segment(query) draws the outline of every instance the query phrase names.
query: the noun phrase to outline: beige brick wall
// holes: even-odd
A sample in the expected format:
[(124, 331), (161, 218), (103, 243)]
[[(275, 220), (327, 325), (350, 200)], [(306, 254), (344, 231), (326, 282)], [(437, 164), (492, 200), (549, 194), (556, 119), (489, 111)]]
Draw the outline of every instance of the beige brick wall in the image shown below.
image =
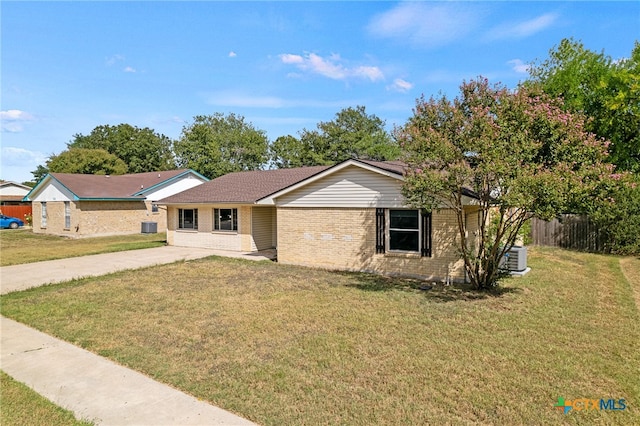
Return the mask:
[[(215, 249), (247, 252), (255, 250), (255, 246), (251, 233), (251, 206), (227, 205), (194, 205), (168, 206), (168, 214), (167, 243), (171, 245), (193, 247), (211, 248)], [(238, 232), (217, 231), (213, 230), (213, 208), (238, 208)], [(178, 230), (178, 212), (179, 208), (190, 209), (198, 209), (198, 230)]]
[(443, 280), (449, 277), (456, 280), (464, 280), (464, 265), (458, 254), (457, 248), (459, 239), (455, 213), (450, 210), (434, 211), (432, 218), (432, 237), (433, 253), (432, 257), (421, 257), (416, 254), (376, 254), (375, 249), (375, 209), (343, 208), (277, 208), (278, 224), (277, 245), (279, 262), (332, 269), (368, 271), (411, 276), (418, 276), (434, 280)]
[(64, 202), (56, 202), (48, 201), (47, 206), (47, 227), (41, 227), (41, 217), (42, 211), (40, 202), (33, 202), (33, 233), (40, 233), (78, 237), (99, 236), (140, 233), (142, 222), (157, 222), (158, 232), (166, 232), (166, 207), (160, 206), (157, 213), (152, 212), (151, 203), (147, 202), (103, 201), (88, 201), (70, 202), (71, 216), (71, 224), (70, 228), (65, 228)]

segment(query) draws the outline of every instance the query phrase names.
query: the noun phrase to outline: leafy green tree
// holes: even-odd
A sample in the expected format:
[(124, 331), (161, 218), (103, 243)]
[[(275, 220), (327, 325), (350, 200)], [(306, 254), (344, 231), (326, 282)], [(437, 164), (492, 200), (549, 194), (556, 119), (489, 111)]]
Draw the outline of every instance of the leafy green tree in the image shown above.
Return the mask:
[(593, 202), (588, 211), (590, 219), (598, 226), (598, 230), (604, 242), (603, 251), (610, 253), (626, 255), (640, 254), (640, 175), (628, 173), (614, 173), (609, 180), (603, 182), (596, 197), (593, 197)]
[[(563, 111), (561, 103), (533, 88), (511, 91), (500, 85), (490, 86), (487, 80), (481, 78), (461, 85), (461, 94), (452, 101), (445, 97), (418, 100), (413, 116), (395, 133), (404, 151), (409, 167), (403, 187), (403, 194), (410, 205), (430, 211), (448, 207), (456, 213), (459, 236), (459, 247), (470, 282), (477, 289), (489, 289), (497, 285), (503, 271), (500, 265), (505, 253), (515, 243), (519, 230), (533, 215), (548, 220), (568, 210), (586, 206), (594, 193), (611, 171), (611, 165), (603, 162), (607, 154), (605, 143), (584, 130), (584, 116)], [(478, 231), (475, 245), (470, 240), (469, 225), (474, 219), (473, 208), (477, 214)], [(465, 208), (464, 201), (471, 193), (477, 198), (475, 206)]]
[(356, 158), (376, 160), (396, 160), (400, 153), (398, 147), (389, 134), (384, 128), (385, 122), (376, 116), (367, 114), (363, 105), (355, 108), (346, 108), (339, 112), (333, 121), (319, 123), (318, 128), (326, 141), (327, 153), (330, 159), (337, 162), (350, 158)]
[(37, 165), (39, 166), (35, 170), (30, 172), (34, 177), (34, 182), (39, 182), (41, 178), (42, 178), (47, 174), (49, 173), (49, 169), (46, 166), (42, 165)]
[(219, 113), (207, 116), (201, 115), (195, 117), (193, 123), (183, 128), (181, 138), (173, 144), (178, 166), (191, 168), (209, 178), (214, 178), (232, 172), (261, 169), (268, 160), (268, 151), (269, 141), (264, 131), (256, 129), (251, 123), (245, 122), (244, 117), (232, 114), (226, 115)]
[(376, 116), (367, 114), (364, 105), (353, 108), (349, 107), (340, 111), (333, 121), (319, 123), (316, 130), (302, 130), (299, 140), (292, 136), (280, 138), (271, 146), (271, 158), (273, 163), (280, 167), (294, 167), (316, 165), (329, 165), (352, 158), (379, 160), (395, 160), (399, 158), (400, 152), (398, 145), (384, 128), (385, 122)]
[(312, 154), (309, 150), (308, 146), (304, 144), (301, 140), (291, 135), (278, 137), (274, 142), (272, 142), (269, 148), (269, 155), (272, 160), (273, 164), (276, 168), (289, 168), (300, 167), (311, 164), (315, 164), (313, 159), (310, 158)]
[(47, 162), (47, 167), (50, 172), (55, 173), (102, 174), (119, 175), (127, 173), (127, 166), (121, 159), (105, 150), (101, 149), (72, 148), (50, 157)]
[(571, 39), (564, 39), (550, 51), (549, 58), (539, 64), (534, 65), (530, 71), (532, 83), (541, 84), (544, 91), (551, 96), (564, 98), (564, 107), (570, 111), (583, 113), (592, 119), (586, 125), (586, 129), (611, 142), (610, 150), (610, 161), (620, 169), (640, 173), (640, 43), (636, 42), (629, 58), (615, 61), (603, 52), (598, 53), (586, 49), (582, 43)]
[(67, 144), (69, 149), (79, 148), (90, 149), (102, 149), (120, 158), (127, 165), (128, 173), (137, 173), (175, 169), (175, 163), (173, 157), (171, 139), (164, 135), (156, 133), (152, 129), (135, 127), (128, 124), (120, 124), (116, 126), (104, 125), (94, 128), (89, 135), (76, 134), (71, 142)]

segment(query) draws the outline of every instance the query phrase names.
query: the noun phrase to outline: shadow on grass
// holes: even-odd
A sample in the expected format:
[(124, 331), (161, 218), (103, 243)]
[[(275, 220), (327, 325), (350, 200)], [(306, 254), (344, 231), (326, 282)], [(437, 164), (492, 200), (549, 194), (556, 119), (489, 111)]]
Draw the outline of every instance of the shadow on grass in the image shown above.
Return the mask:
[(479, 291), (474, 289), (468, 284), (462, 284), (458, 283), (449, 285), (437, 282), (431, 282), (422, 280), (405, 278), (390, 277), (372, 274), (348, 272), (337, 272), (337, 273), (350, 279), (349, 283), (344, 286), (366, 291), (378, 292), (401, 291), (416, 293), (423, 293), (426, 298), (435, 302), (471, 301), (499, 297), (507, 294), (522, 291), (518, 288), (506, 287), (499, 286), (493, 289), (486, 291)]

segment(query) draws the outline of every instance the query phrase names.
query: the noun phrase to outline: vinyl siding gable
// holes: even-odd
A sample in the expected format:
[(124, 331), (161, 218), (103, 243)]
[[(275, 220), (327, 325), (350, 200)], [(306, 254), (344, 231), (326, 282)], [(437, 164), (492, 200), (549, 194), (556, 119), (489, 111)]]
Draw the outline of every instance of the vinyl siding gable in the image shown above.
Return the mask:
[(73, 201), (75, 198), (73, 193), (72, 193), (57, 181), (51, 179), (37, 194), (34, 198), (30, 197), (30, 200), (35, 203), (36, 202), (61, 201)]
[(391, 177), (355, 166), (350, 166), (309, 184), (289, 193), (284, 194), (275, 200), (277, 207), (342, 207), (347, 208), (400, 207), (404, 206), (401, 192), (402, 180)]

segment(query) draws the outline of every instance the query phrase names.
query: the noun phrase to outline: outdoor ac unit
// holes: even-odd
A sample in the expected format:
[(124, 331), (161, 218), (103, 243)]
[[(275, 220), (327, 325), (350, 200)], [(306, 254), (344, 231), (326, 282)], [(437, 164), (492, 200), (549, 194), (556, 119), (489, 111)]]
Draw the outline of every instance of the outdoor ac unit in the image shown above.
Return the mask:
[(141, 233), (157, 233), (157, 222), (142, 222)]
[(516, 272), (521, 272), (527, 270), (527, 252), (526, 247), (517, 246), (513, 246), (505, 253), (505, 257), (506, 267), (509, 271)]

